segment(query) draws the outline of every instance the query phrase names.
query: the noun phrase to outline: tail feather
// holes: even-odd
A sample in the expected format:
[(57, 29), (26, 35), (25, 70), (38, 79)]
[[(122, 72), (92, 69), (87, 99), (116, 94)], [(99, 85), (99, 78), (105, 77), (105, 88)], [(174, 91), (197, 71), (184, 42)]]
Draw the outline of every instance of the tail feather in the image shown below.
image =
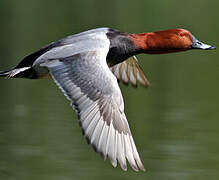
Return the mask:
[(23, 78), (36, 79), (38, 77), (35, 71), (32, 67), (28, 66), (30, 67), (14, 68), (10, 70), (2, 71), (0, 71), (0, 77), (13, 78)]
[(8, 77), (10, 73), (11, 70), (8, 70), (4, 71), (0, 71), (0, 77)]

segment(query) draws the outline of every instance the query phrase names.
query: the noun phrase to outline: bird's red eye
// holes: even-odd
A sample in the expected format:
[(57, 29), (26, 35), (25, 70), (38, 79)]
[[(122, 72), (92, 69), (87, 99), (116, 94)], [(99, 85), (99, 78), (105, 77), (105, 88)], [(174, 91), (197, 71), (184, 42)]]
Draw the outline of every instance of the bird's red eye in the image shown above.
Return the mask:
[(181, 37), (185, 36), (185, 33), (180, 33), (180, 35)]

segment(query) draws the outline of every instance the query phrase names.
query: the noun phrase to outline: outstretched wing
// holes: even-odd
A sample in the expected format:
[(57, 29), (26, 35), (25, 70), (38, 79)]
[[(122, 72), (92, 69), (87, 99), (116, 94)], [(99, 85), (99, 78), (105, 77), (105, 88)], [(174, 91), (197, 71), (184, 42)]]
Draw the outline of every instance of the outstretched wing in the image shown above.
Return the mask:
[(106, 63), (106, 57), (109, 47), (109, 41), (104, 43), (97, 43), (96, 47), (88, 48), (89, 50), (84, 50), (79, 53), (66, 57), (57, 57), (60, 56), (58, 51), (46, 55), (39, 60), (41, 68), (43, 66), (47, 68), (56, 83), (67, 97), (72, 103), (73, 108), (77, 111), (81, 127), (89, 143), (94, 147), (97, 152), (101, 153), (104, 158), (109, 157), (113, 166), (117, 166), (117, 160), (124, 171), (127, 170), (126, 158), (133, 169), (137, 171), (138, 169), (145, 170), (138, 153), (124, 112), (124, 105), (122, 95), (118, 85), (117, 80), (108, 67)]
[(139, 66), (137, 58), (134, 55), (126, 60), (110, 68), (113, 73), (117, 78), (117, 79), (122, 81), (123, 83), (127, 84), (130, 82), (133, 86), (137, 87), (137, 82), (138, 82), (144, 86), (147, 87), (150, 85), (149, 81), (148, 81), (143, 72), (141, 69), (141, 67)]

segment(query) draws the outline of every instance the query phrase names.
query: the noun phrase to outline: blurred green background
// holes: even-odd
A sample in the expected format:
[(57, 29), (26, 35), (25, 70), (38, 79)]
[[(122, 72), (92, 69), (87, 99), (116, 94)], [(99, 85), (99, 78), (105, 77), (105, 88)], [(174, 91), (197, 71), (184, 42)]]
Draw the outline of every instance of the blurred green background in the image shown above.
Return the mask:
[[(70, 107), (68, 102), (61, 92), (51, 80), (0, 79), (0, 179), (9, 180), (68, 180), (72, 179), (83, 180), (111, 179), (150, 180), (192, 180), (196, 179), (203, 180), (209, 179), (216, 180), (219, 176), (219, 113), (218, 109), (219, 103), (218, 85), (219, 69), (219, 56), (217, 51), (205, 51), (195, 50), (181, 53), (161, 55), (139, 55), (138, 58), (143, 69), (151, 83), (151, 87), (147, 89), (140, 86), (136, 89), (130, 86), (120, 85), (124, 96), (127, 116), (141, 157), (148, 172), (134, 172), (129, 168), (127, 172), (123, 172), (120, 168), (113, 168), (108, 161), (104, 163), (99, 155), (95, 153), (91, 147), (87, 145), (78, 125), (77, 117)], [(132, 33), (138, 33), (179, 27), (188, 29), (201, 41), (217, 46), (219, 41), (218, 0), (192, 0), (179, 1), (175, 0), (159, 0), (155, 1), (143, 0), (134, 1), (120, 0), (83, 0), (79, 1), (71, 0), (56, 1), (52, 0), (0, 0), (1, 39), (0, 46), (0, 70), (7, 69), (17, 64), (23, 57), (45, 45), (68, 35), (99, 27), (109, 27)]]

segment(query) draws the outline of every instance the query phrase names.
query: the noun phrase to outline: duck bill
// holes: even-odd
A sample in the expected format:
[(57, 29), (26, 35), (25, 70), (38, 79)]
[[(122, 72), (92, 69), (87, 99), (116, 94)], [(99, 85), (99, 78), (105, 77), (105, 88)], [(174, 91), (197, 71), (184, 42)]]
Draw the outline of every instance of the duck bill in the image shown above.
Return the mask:
[(214, 46), (208, 45), (201, 42), (194, 37), (193, 38), (193, 42), (191, 48), (194, 49), (200, 49), (207, 50), (216, 49), (216, 47)]

